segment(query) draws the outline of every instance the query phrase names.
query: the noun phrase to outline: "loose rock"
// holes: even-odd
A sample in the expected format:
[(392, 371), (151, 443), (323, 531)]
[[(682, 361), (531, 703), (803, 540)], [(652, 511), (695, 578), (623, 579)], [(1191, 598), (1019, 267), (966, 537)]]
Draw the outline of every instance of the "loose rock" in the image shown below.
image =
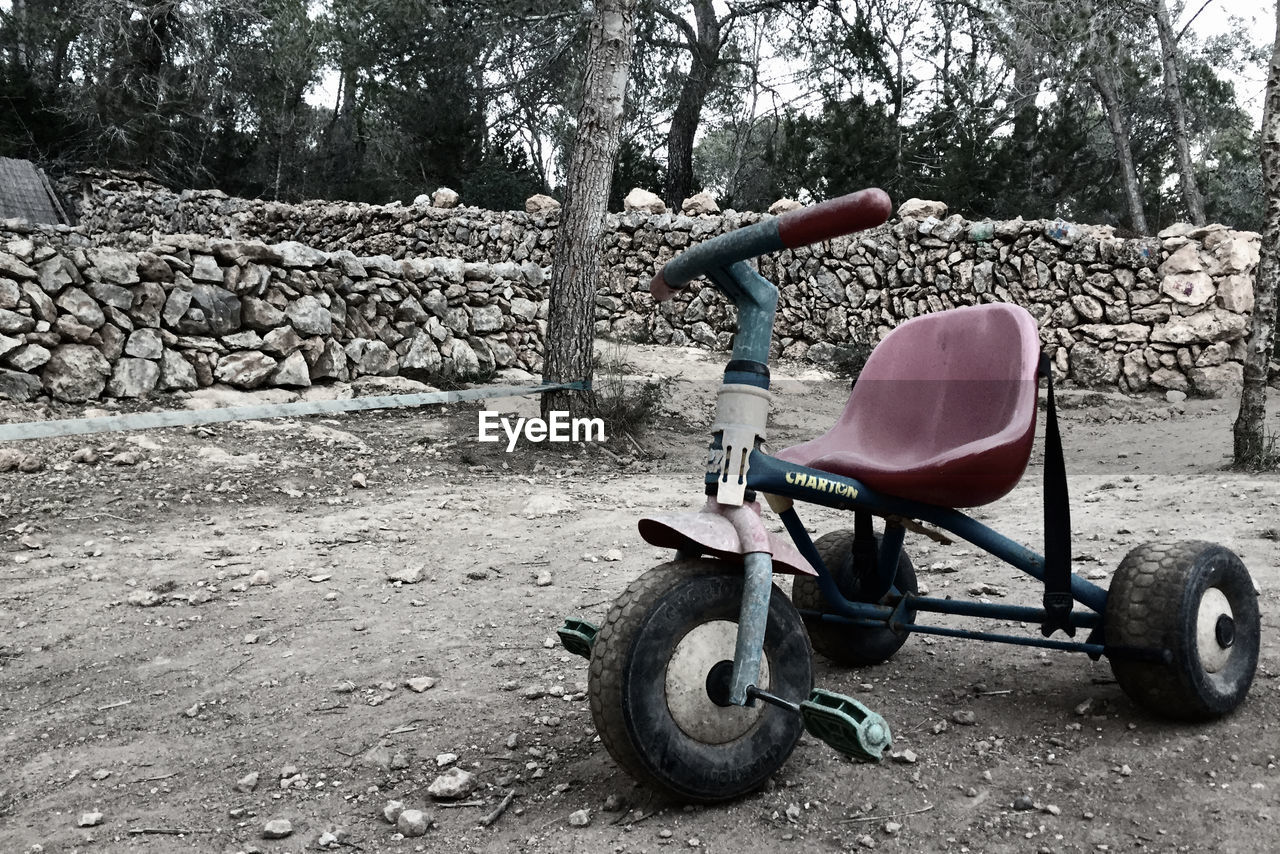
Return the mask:
[(397, 830), (407, 838), (424, 836), (430, 824), (427, 814), (420, 810), (414, 809), (404, 809), (399, 815), (396, 821)]
[(430, 689), (435, 686), (436, 680), (431, 677), (421, 676), (411, 678), (405, 681), (405, 686), (416, 693), (422, 693)]
[(290, 821), (287, 819), (273, 819), (266, 822), (261, 833), (262, 837), (266, 839), (279, 839), (288, 837), (294, 832)]
[(459, 767), (453, 767), (436, 778), (428, 788), (428, 794), (435, 799), (446, 800), (461, 798), (473, 791), (478, 784), (475, 775)]

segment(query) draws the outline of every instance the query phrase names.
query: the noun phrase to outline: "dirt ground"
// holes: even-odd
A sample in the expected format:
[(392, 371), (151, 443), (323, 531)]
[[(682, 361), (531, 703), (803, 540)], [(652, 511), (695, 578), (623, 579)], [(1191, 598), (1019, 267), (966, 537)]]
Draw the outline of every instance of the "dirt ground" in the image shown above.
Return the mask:
[[(1129, 548), (1145, 541), (1203, 537), (1238, 551), (1262, 591), (1263, 649), (1253, 692), (1235, 715), (1206, 726), (1173, 725), (1144, 715), (1118, 689), (1107, 665), (1077, 655), (914, 636), (888, 665), (856, 671), (814, 662), (817, 685), (856, 696), (889, 719), (897, 750), (916, 760), (855, 764), (809, 736), (765, 789), (725, 807), (689, 808), (660, 801), (620, 772), (596, 737), (585, 696), (588, 665), (551, 641), (565, 615), (600, 621), (613, 598), (636, 576), (669, 556), (639, 540), (633, 521), (643, 513), (700, 505), (703, 446), (721, 358), (696, 351), (635, 349), (627, 355), (639, 372), (675, 376), (665, 414), (637, 445), (619, 435), (606, 446), (524, 444), (516, 453), (476, 442), (477, 406), (467, 405), (44, 440), (13, 445), (44, 465), (37, 473), (0, 473), (0, 851), (292, 851), (322, 850), (539, 852), (780, 851), (1042, 852), (1127, 851), (1252, 852), (1280, 850), (1280, 656), (1275, 638), (1280, 577), (1280, 478), (1225, 471), (1236, 403), (1067, 393), (1062, 414), (1071, 475), (1076, 571), (1104, 584)], [(963, 545), (944, 547), (909, 533), (907, 548), (932, 594), (971, 598), (974, 585), (993, 584), (1006, 602), (1037, 603), (1038, 585)], [(848, 382), (796, 364), (775, 372), (774, 448), (810, 437), (836, 418)], [(1039, 458), (1018, 490), (977, 513), (988, 525), (1039, 549)], [(427, 787), (453, 765), (475, 774), (478, 787), (458, 803), (433, 801)], [(421, 838), (402, 838), (381, 813), (392, 799), (436, 822)], [(84, 408), (3, 405), (4, 421), (79, 416)], [(818, 507), (802, 515), (821, 534), (846, 523)], [(261, 837), (269, 820), (288, 819), (293, 833), (275, 841)], [(498, 401), (493, 408), (532, 414), (535, 401)], [(491, 826), (480, 825), (510, 790), (515, 798)], [(589, 810), (588, 826), (569, 823), (576, 811)], [(174, 398), (157, 409), (196, 404)]]

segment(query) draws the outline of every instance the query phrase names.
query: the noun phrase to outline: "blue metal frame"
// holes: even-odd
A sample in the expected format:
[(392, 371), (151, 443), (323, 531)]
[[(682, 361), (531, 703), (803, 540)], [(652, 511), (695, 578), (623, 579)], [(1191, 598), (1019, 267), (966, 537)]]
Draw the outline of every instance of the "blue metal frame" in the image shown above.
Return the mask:
[[(749, 458), (748, 488), (776, 495), (844, 510), (865, 510), (877, 515), (917, 519), (952, 533), (1043, 582), (1044, 558), (958, 510), (927, 504), (880, 493), (853, 479), (783, 461), (756, 450)], [(1070, 588), (1074, 599), (1099, 614), (1105, 611), (1107, 591), (1073, 574)], [(803, 534), (803, 540), (809, 539), (802, 526), (787, 525), (797, 546), (804, 554), (806, 544), (796, 534)], [(894, 549), (893, 562), (888, 564), (882, 553), (882, 573), (885, 565), (896, 566), (897, 555)]]

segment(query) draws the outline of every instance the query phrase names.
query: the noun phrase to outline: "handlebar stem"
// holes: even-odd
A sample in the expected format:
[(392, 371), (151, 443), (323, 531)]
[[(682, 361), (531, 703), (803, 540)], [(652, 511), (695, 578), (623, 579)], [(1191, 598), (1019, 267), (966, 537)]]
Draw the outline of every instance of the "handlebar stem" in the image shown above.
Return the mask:
[(725, 268), (712, 269), (708, 274), (713, 283), (734, 303), (738, 310), (738, 321), (732, 355), (733, 360), (751, 361), (764, 365), (768, 364), (772, 334), (779, 294), (777, 287), (761, 276), (745, 262), (740, 261)]

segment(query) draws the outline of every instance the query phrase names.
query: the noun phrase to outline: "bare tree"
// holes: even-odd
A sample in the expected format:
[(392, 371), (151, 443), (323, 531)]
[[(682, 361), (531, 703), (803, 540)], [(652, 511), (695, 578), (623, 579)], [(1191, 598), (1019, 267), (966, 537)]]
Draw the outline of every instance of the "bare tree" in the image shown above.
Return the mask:
[(1084, 79), (1097, 96), (1105, 116), (1122, 182), (1122, 193), (1129, 213), (1131, 229), (1141, 234), (1149, 233), (1129, 132), (1129, 110), (1122, 97), (1122, 77), (1126, 60), (1136, 49), (1134, 8), (1114, 0), (997, 0), (1014, 30), (1017, 40), (1038, 51), (1046, 63), (1055, 67), (1058, 80)]
[(1149, 231), (1132, 152), (1127, 116), (1118, 94), (1114, 57), (1104, 53), (1092, 59), (1089, 80), (1098, 95), (1104, 110), (1123, 184), (1123, 190), (1130, 216), (1131, 228), (1140, 235), (1147, 235)]
[(725, 62), (722, 52), (736, 23), (747, 17), (777, 10), (789, 4), (808, 3), (812, 0), (758, 0), (728, 5), (728, 11), (723, 15), (717, 15), (712, 0), (690, 0), (680, 6), (691, 6), (692, 21), (668, 5), (667, 0), (658, 0), (654, 11), (673, 26), (678, 35), (675, 41), (660, 42), (655, 46), (686, 50), (690, 58), (690, 68), (682, 83), (678, 102), (672, 117), (667, 139), (667, 169), (664, 195), (667, 205), (676, 209), (692, 191), (692, 167), (694, 143), (702, 112), (717, 75)]
[(1276, 295), (1280, 272), (1280, 139), (1280, 3), (1276, 4), (1276, 36), (1270, 60), (1261, 137), (1261, 158), (1266, 205), (1260, 260), (1255, 281), (1255, 300), (1247, 349), (1244, 361), (1243, 386), (1240, 409), (1234, 427), (1234, 460), (1237, 465), (1248, 466), (1261, 464), (1266, 456), (1265, 413), (1265, 398), (1269, 364), (1272, 352), (1277, 310)]
[(1190, 149), (1186, 111), (1181, 89), (1178, 46), (1178, 34), (1174, 33), (1171, 17), (1165, 0), (1155, 0), (1153, 10), (1160, 41), (1163, 72), (1163, 91), (1173, 128), (1179, 170), (1181, 191), (1191, 222), (1202, 226), (1206, 220), (1203, 201), (1195, 175)]
[[(591, 381), (593, 371), (593, 330), (595, 299), (599, 278), (602, 235), (614, 166), (620, 143), (625, 97), (634, 43), (636, 0), (596, 0), (595, 17), (590, 26), (581, 105), (566, 183), (564, 206), (553, 253), (549, 315), (543, 376), (545, 382)], [(557, 391), (542, 396), (543, 416), (556, 409), (581, 414), (593, 404), (590, 392)]]

